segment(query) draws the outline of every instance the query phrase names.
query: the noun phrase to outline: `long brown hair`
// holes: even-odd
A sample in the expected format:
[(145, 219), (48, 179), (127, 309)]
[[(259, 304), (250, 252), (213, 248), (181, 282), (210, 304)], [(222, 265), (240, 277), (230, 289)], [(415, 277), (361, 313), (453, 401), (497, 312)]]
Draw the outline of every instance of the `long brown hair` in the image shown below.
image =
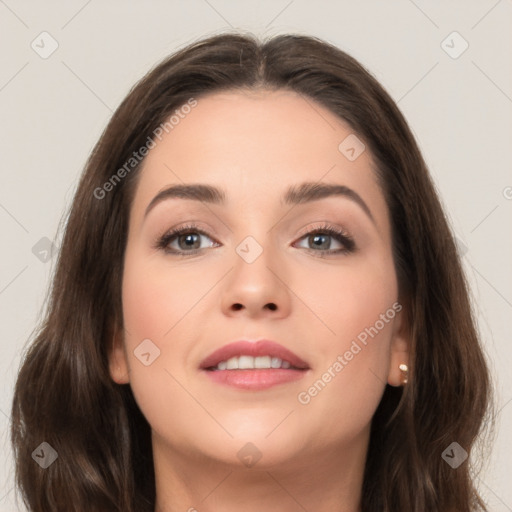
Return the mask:
[[(285, 34), (261, 43), (251, 35), (223, 34), (194, 43), (161, 62), (135, 86), (116, 111), (87, 162), (70, 209), (45, 316), (24, 357), (14, 391), (11, 434), (16, 464), (16, 483), (30, 512), (89, 511), (154, 512), (155, 487), (150, 428), (135, 402), (130, 386), (113, 383), (108, 370), (108, 354), (114, 331), (122, 328), (121, 281), (130, 207), (141, 165), (125, 165), (177, 108), (210, 92), (246, 89), (291, 90), (326, 107), (350, 125), (371, 152), (390, 214), (394, 260), (412, 341), (408, 384), (403, 388), (387, 387), (374, 415), (362, 491), (362, 512), (462, 512), (487, 509), (476, 491), (473, 457), (454, 469), (442, 455), (454, 441), (471, 455), (492, 419), (490, 376), (475, 326), (469, 292), (453, 236), (424, 161), (406, 121), (389, 95), (364, 67), (341, 50), (317, 38)], [(32, 452), (45, 441), (58, 453), (58, 459), (44, 470), (33, 461)]]

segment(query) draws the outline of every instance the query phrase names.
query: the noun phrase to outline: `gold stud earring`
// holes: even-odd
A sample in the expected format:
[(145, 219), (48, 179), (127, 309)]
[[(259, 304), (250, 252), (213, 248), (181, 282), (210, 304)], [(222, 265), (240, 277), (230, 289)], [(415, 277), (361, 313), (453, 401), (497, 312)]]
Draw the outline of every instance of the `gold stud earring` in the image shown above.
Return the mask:
[(402, 379), (403, 384), (406, 384), (408, 381), (408, 365), (403, 363), (399, 365), (399, 368), (403, 375), (403, 381)]

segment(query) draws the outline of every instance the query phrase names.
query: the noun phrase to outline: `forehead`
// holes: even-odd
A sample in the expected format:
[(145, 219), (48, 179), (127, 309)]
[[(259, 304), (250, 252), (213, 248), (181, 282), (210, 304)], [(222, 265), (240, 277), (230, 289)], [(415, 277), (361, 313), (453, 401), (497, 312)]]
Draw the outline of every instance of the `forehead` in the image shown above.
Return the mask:
[[(198, 99), (196, 106), (165, 134), (162, 140), (150, 154), (148, 160), (149, 164), (161, 157), (173, 156), (174, 161), (186, 164), (203, 161), (212, 155), (226, 163), (230, 162), (252, 169), (257, 164), (261, 175), (266, 172), (265, 164), (271, 165), (275, 171), (280, 162), (282, 171), (287, 171), (294, 167), (299, 171), (307, 165), (313, 173), (319, 162), (327, 158), (336, 159), (339, 154), (338, 146), (342, 139), (353, 131), (347, 124), (328, 110), (312, 100), (290, 91), (239, 91), (215, 93)], [(213, 161), (208, 170), (209, 175), (216, 170)]]
[(247, 207), (261, 208), (264, 202), (280, 201), (281, 193), (290, 185), (307, 181), (338, 183), (354, 189), (366, 198), (378, 216), (386, 207), (383, 196), (377, 183), (371, 156), (367, 149), (355, 159), (350, 160), (343, 151), (345, 141), (356, 136), (349, 125), (329, 110), (311, 99), (289, 91), (226, 91), (197, 98), (195, 107), (180, 111), (161, 138), (149, 152), (143, 164), (134, 204), (135, 209), (144, 208), (156, 193), (167, 185), (178, 183), (210, 183), (226, 190), (227, 204), (232, 200), (242, 202)]

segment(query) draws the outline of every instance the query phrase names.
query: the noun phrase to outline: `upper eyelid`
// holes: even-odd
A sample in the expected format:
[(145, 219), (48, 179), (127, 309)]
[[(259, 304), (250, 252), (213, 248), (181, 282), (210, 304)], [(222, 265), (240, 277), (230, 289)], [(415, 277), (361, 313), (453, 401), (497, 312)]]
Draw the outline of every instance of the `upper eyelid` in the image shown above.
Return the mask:
[[(160, 241), (167, 238), (174, 241), (177, 237), (190, 232), (195, 232), (201, 235), (210, 238), (215, 244), (222, 244), (215, 237), (208, 233), (208, 230), (190, 222), (180, 226), (176, 227), (166, 231), (156, 240)], [(302, 230), (300, 235), (298, 235), (297, 240), (299, 240), (313, 233), (325, 231), (326, 232), (333, 231), (329, 236), (333, 236), (337, 235), (346, 238), (352, 242), (354, 241), (352, 235), (343, 227), (337, 227), (328, 221), (318, 221), (315, 226), (311, 226)], [(198, 251), (203, 249), (194, 249)], [(183, 251), (186, 252), (194, 252), (192, 251)]]
[[(332, 223), (328, 221), (317, 221), (316, 223), (317, 225), (304, 228), (299, 236), (304, 236), (312, 232), (324, 230), (331, 230), (340, 231), (348, 236), (351, 236), (348, 232), (344, 227), (340, 226), (336, 226)], [(209, 233), (209, 228), (203, 228), (199, 225), (194, 225), (189, 223), (177, 227), (166, 230), (161, 236), (165, 236), (174, 232), (175, 232), (173, 236), (176, 236), (176, 232), (187, 232), (187, 230), (191, 232), (197, 232), (201, 234), (215, 239), (215, 237)]]

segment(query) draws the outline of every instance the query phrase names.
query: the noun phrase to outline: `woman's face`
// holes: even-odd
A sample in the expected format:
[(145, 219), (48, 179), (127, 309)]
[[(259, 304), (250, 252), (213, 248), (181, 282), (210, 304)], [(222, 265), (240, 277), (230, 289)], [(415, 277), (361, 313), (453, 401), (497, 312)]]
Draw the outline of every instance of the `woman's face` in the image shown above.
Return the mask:
[[(371, 156), (347, 125), (319, 104), (291, 92), (259, 92), (243, 93), (225, 92), (199, 98), (195, 107), (182, 110), (145, 159), (131, 209), (122, 286), (124, 332), (116, 338), (110, 364), (112, 378), (119, 383), (129, 383), (140, 408), (152, 428), (155, 452), (194, 455), (241, 465), (249, 454), (260, 467), (301, 460), (322, 452), (363, 455), (367, 445), (370, 423), (387, 383), (400, 386), (402, 377), (398, 365), (407, 361), (407, 341), (399, 327), (403, 323), (392, 253), (390, 220), (385, 200), (371, 167)], [(239, 340), (253, 342), (264, 339), (280, 344), (306, 363), (307, 369), (201, 369), (202, 362), (217, 349)], [(220, 190), (223, 202), (168, 194), (152, 200), (171, 186), (203, 184)], [(321, 187), (338, 187), (338, 194), (307, 193), (306, 183)], [(275, 349), (266, 347), (255, 364), (267, 365)], [(184, 233), (162, 239), (171, 229), (185, 227)], [(233, 359), (228, 366), (250, 364), (249, 358)]]

